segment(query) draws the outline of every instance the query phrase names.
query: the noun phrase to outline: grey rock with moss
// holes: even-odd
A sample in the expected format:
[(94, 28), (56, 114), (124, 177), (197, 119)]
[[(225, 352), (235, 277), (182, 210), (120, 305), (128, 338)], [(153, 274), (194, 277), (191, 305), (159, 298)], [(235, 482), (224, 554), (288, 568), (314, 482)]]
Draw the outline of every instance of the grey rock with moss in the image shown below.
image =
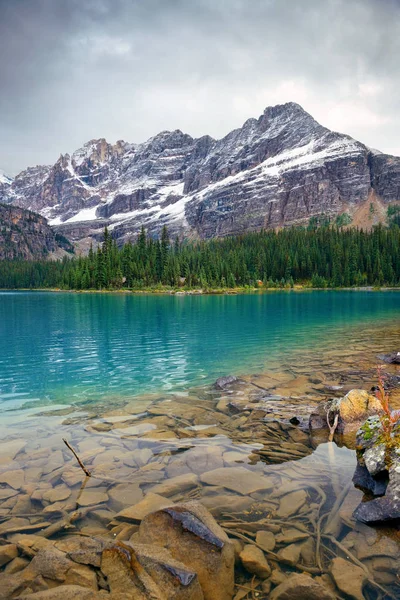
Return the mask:
[(368, 418), (364, 424), (357, 433), (358, 464), (353, 481), (356, 485), (373, 493), (376, 497), (370, 501), (361, 503), (354, 512), (354, 517), (358, 520), (366, 523), (387, 521), (400, 518), (400, 415), (394, 424), (389, 435), (385, 435), (381, 419), (376, 416)]

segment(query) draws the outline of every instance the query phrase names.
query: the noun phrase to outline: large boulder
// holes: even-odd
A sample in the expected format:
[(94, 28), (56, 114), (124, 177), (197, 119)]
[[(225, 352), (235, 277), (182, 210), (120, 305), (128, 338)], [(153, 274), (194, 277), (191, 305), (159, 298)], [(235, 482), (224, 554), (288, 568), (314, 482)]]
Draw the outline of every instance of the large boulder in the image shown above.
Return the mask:
[(344, 433), (351, 431), (356, 431), (369, 416), (380, 414), (382, 413), (382, 407), (378, 399), (373, 395), (362, 389), (355, 389), (350, 391), (342, 399), (335, 399), (325, 403), (321, 403), (317, 408), (317, 410), (310, 415), (309, 426), (311, 430), (328, 428), (328, 425), (327, 418), (332, 426), (337, 416), (337, 432)]
[(173, 558), (181, 562), (192, 571), (196, 572), (204, 595), (204, 600), (232, 600), (234, 585), (234, 546), (225, 533), (207, 510), (200, 504), (196, 502), (189, 502), (162, 509), (145, 517), (142, 521), (139, 530), (139, 542), (163, 547), (169, 550)]
[(357, 520), (367, 523), (388, 521), (400, 518), (400, 418), (395, 421), (392, 427), (390, 437), (384, 434), (382, 423), (380, 417), (370, 417), (357, 432), (358, 463), (353, 481), (361, 487), (371, 492), (378, 497), (366, 502), (361, 502), (354, 512), (354, 516)]

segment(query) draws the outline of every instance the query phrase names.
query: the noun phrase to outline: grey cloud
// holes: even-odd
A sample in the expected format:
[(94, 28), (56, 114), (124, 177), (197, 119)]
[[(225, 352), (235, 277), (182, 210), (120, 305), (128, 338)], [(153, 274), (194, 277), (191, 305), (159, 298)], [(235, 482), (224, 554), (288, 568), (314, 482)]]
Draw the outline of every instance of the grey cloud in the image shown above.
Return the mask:
[(161, 130), (180, 128), (195, 136), (207, 133), (219, 138), (251, 116), (258, 116), (267, 105), (291, 100), (299, 102), (321, 122), (331, 128), (342, 130), (370, 145), (384, 151), (400, 153), (400, 129), (399, 106), (400, 4), (398, 0), (221, 0), (0, 0), (0, 168), (13, 174), (29, 165), (53, 162), (61, 152), (71, 152), (92, 137), (105, 137), (110, 140), (142, 141)]

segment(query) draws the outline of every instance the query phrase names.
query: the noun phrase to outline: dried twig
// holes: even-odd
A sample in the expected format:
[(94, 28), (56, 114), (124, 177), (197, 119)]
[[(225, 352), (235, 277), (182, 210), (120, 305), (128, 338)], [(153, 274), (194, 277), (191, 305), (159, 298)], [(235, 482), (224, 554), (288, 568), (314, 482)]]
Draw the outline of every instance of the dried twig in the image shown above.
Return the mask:
[(65, 438), (63, 438), (63, 441), (65, 444), (71, 451), (74, 455), (77, 460), (79, 465), (84, 472), (87, 477), (91, 477), (91, 474), (86, 468), (80, 459), (76, 452), (71, 446)]

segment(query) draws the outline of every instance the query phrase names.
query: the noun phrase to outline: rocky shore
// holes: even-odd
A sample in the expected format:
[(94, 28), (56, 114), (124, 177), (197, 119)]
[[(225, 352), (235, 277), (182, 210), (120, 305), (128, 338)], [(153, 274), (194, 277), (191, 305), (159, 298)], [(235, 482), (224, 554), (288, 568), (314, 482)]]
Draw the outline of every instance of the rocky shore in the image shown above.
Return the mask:
[[(109, 401), (90, 409), (84, 417), (72, 407), (52, 412), (60, 430), (51, 432), (35, 417), (35, 435), (28, 421), (26, 439), (12, 435), (0, 445), (0, 599), (23, 598), (41, 600), (76, 599), (240, 600), (254, 598), (285, 600), (350, 598), (370, 600), (399, 597), (400, 537), (390, 523), (375, 529), (356, 517), (360, 508), (377, 501), (363, 502), (363, 491), (354, 486), (353, 478), (357, 464), (355, 448), (363, 443), (356, 431), (370, 414), (371, 427), (379, 408), (370, 392), (377, 377), (371, 358), (355, 358), (342, 352), (340, 368), (333, 368), (331, 356), (311, 363), (304, 358), (297, 364), (258, 375), (220, 378), (212, 388), (193, 389), (189, 394), (149, 397), (113, 404)], [(399, 408), (398, 366), (395, 362), (386, 365), (394, 409)], [(87, 477), (61, 438), (65, 436), (91, 474)], [(330, 442), (326, 414), (331, 425), (338, 413), (335, 443)], [(364, 440), (363, 459), (366, 466), (372, 437)], [(397, 468), (388, 480), (397, 482)]]

